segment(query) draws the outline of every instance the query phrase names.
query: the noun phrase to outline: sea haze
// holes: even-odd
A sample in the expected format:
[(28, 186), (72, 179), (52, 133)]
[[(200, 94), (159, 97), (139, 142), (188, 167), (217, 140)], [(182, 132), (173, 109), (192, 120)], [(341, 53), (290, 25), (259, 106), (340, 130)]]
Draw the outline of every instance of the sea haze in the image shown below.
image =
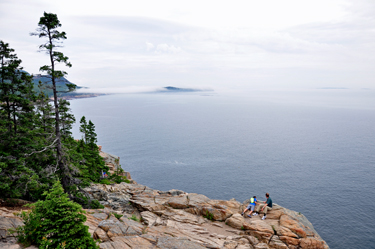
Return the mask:
[(255, 90), (244, 93), (188, 93), (122, 94), (75, 100), (71, 101), (71, 108), (77, 120), (73, 133), (76, 138), (81, 138), (78, 129), (79, 119), (84, 115), (95, 124), (99, 143), (106, 152), (120, 156), (122, 168), (130, 172), (137, 182), (158, 190), (180, 189), (185, 191), (203, 194), (213, 199), (235, 199), (241, 202), (253, 195), (264, 201), (264, 193), (269, 192), (274, 202), (303, 214), (311, 221), (318, 232), (331, 248), (368, 248), (375, 244), (374, 230), (375, 214), (375, 167), (375, 95), (373, 90), (328, 89), (276, 91)]

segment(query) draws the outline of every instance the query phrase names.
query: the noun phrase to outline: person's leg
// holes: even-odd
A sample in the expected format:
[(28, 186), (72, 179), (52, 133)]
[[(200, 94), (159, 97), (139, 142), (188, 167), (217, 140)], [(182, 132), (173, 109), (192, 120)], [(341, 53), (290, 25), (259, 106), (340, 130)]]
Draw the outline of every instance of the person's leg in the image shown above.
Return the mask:
[(268, 210), (272, 210), (273, 209), (267, 206), (264, 208), (264, 216), (262, 218), (263, 220), (266, 219), (267, 214)]
[(244, 213), (248, 211), (247, 207), (241, 214), (242, 215), (246, 214)]
[(266, 217), (268, 209), (268, 208), (267, 204), (264, 208), (263, 212)]
[(253, 213), (255, 206), (253, 205), (251, 205), (250, 211), (248, 215), (251, 219), (251, 214)]
[(255, 210), (255, 214), (254, 215), (260, 214), (259, 213), (259, 212), (261, 208), (261, 207), (265, 206), (262, 204), (258, 204), (260, 205), (256, 205)]
[(241, 215), (244, 215), (246, 211), (248, 211), (250, 208), (250, 203), (244, 211), (243, 211)]

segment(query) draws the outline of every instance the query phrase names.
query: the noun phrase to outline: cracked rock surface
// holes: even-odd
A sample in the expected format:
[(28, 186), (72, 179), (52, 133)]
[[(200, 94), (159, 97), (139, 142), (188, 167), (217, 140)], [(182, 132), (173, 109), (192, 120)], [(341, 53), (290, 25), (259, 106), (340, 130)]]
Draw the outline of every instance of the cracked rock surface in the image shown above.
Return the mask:
[[(144, 185), (123, 183), (111, 185), (94, 184), (84, 190), (93, 198), (97, 199), (106, 209), (86, 209), (87, 220), (86, 224), (94, 239), (100, 241), (100, 248), (114, 249), (119, 248), (158, 248), (162, 249), (183, 248), (199, 249), (204, 248), (263, 249), (298, 249), (302, 248), (313, 249), (325, 249), (330, 248), (314, 229), (311, 223), (303, 215), (275, 204), (272, 210), (268, 212), (267, 219), (261, 220), (262, 214), (251, 218), (244, 217), (240, 214), (248, 203), (240, 203), (233, 199), (228, 201), (222, 200), (212, 200), (202, 194), (187, 193), (180, 190), (160, 191), (152, 189)], [(14, 236), (8, 233), (7, 229), (18, 226), (23, 224), (21, 220), (5, 208), (0, 208), (0, 248), (21, 248), (16, 242)]]
[[(272, 210), (268, 212), (267, 219), (261, 220), (262, 215), (246, 218), (240, 215), (247, 203), (240, 203), (233, 199), (228, 201), (222, 200), (213, 200), (201, 194), (187, 193), (180, 190), (160, 191), (152, 189), (144, 185), (123, 183), (110, 185), (95, 184), (85, 190), (93, 197), (97, 199), (107, 207), (103, 210), (87, 210), (88, 223), (94, 238), (102, 240), (101, 248), (201, 248), (270, 249), (275, 248), (279, 249), (320, 248), (325, 249), (330, 248), (314, 229), (311, 223), (303, 215), (275, 204)], [(116, 219), (110, 212), (123, 215), (120, 219)], [(105, 214), (109, 217), (104, 218)]]

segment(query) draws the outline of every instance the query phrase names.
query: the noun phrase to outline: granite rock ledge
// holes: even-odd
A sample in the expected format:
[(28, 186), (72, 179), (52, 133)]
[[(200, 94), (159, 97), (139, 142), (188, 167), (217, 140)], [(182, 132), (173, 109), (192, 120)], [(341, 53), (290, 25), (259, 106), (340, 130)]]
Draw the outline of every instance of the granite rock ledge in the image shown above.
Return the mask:
[[(86, 209), (87, 220), (85, 224), (89, 227), (89, 231), (102, 249), (132, 248), (137, 249), (149, 248), (168, 249), (182, 248), (197, 249), (205, 248), (244, 249), (329, 249), (328, 245), (319, 235), (304, 215), (275, 204), (272, 210), (268, 212), (266, 220), (261, 220), (259, 215), (246, 219), (240, 214), (250, 200), (240, 203), (234, 199), (228, 200), (213, 200), (201, 194), (189, 193), (179, 190), (159, 191), (137, 183), (131, 179), (130, 172), (124, 172), (131, 184), (125, 183), (108, 185), (100, 184), (93, 184), (85, 190), (92, 199), (96, 199), (106, 208), (97, 210)], [(15, 235), (9, 233), (8, 229), (23, 225), (22, 220), (12, 210), (0, 206), (0, 249), (19, 249), (23, 247), (16, 243)], [(99, 146), (100, 153), (112, 173), (120, 168), (119, 162), (120, 158), (101, 151), (101, 146)]]
[[(228, 201), (222, 200), (213, 200), (201, 194), (189, 193), (179, 190), (159, 191), (140, 184), (132, 184), (123, 183), (111, 185), (94, 184), (85, 189), (91, 197), (100, 201), (106, 208), (102, 210), (87, 210), (88, 224), (94, 238), (101, 241), (100, 248), (205, 248), (268, 249), (292, 249), (307, 248), (326, 249), (330, 247), (324, 242), (304, 215), (275, 204), (272, 210), (268, 212), (266, 220), (261, 220), (259, 215), (252, 218), (245, 218), (240, 214), (247, 202), (241, 203), (233, 199)], [(123, 216), (118, 220), (112, 213)]]
[[(241, 203), (233, 199), (228, 201), (222, 200), (213, 200), (201, 194), (189, 193), (180, 190), (160, 191), (138, 184), (121, 183), (112, 185), (94, 184), (84, 190), (93, 198), (100, 201), (105, 207), (104, 209), (86, 209), (87, 219), (86, 223), (92, 236), (100, 242), (100, 248), (104, 249), (131, 248), (157, 248), (161, 249), (180, 248), (197, 248), (258, 249), (298, 249), (302, 248), (311, 249), (328, 249), (329, 247), (314, 229), (312, 225), (303, 215), (275, 204), (272, 210), (267, 215), (267, 220), (261, 220), (259, 216), (251, 218), (244, 218), (240, 214), (247, 202)], [(0, 207), (0, 248), (17, 249), (23, 248), (16, 241), (14, 234), (10, 234), (7, 230), (24, 224), (22, 220), (5, 207)]]

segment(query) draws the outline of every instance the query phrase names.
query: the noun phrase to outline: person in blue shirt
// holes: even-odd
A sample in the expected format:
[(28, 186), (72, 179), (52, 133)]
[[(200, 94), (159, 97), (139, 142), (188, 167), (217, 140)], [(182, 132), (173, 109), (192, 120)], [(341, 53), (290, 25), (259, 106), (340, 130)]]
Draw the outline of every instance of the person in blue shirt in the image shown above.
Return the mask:
[(255, 206), (257, 203), (256, 196), (252, 196), (254, 197), (250, 198), (250, 202), (246, 209), (243, 211), (241, 215), (243, 216), (249, 209), (250, 211), (251, 212), (247, 215), (250, 219), (251, 217), (251, 215), (254, 210)]

